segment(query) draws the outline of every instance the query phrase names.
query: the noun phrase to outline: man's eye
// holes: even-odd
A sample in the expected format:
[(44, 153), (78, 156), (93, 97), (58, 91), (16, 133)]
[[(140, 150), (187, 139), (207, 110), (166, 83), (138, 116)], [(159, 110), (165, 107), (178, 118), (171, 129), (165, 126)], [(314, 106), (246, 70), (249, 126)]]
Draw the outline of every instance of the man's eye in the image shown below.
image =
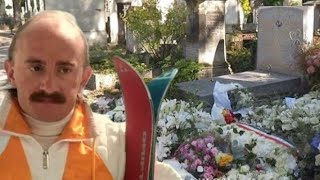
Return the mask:
[(31, 71), (36, 72), (43, 71), (44, 67), (40, 65), (37, 65), (30, 68)]
[(61, 67), (63, 68), (59, 68), (58, 72), (65, 74), (70, 73), (72, 71), (71, 68)]

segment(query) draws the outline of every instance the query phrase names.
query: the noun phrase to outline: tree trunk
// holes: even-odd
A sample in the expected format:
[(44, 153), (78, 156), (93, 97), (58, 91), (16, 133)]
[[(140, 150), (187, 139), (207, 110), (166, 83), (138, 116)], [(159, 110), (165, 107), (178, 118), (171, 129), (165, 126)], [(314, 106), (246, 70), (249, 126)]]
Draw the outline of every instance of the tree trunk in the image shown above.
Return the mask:
[(20, 26), (21, 24), (21, 10), (22, 12), (21, 7), (20, 0), (12, 0), (13, 4), (13, 8), (14, 24), (16, 26)]

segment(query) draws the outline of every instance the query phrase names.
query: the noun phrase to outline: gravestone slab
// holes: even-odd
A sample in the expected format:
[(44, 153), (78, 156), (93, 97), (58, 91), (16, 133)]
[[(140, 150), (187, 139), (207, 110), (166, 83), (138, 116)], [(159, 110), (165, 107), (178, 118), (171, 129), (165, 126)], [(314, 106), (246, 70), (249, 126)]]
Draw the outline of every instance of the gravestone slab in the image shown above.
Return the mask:
[(107, 37), (105, 26), (104, 1), (96, 0), (66, 0), (68, 1), (62, 0), (45, 0), (45, 10), (60, 10), (68, 12), (74, 15), (80, 28), (85, 34), (88, 40), (89, 44), (102, 43), (106, 43)]
[(233, 83), (238, 83), (249, 90), (257, 98), (268, 96), (272, 96), (282, 94), (286, 94), (296, 92), (301, 92), (300, 78), (298, 77), (276, 73), (272, 73), (259, 71), (248, 71), (244, 72), (220, 76), (212, 78), (198, 80), (189, 82), (179, 83), (178, 88), (184, 92), (190, 93), (194, 95), (209, 106), (213, 104), (213, 87), (216, 81), (224, 84)]
[[(225, 37), (225, 25), (224, 21), (225, 5), (225, 1), (218, 0), (216, 1), (205, 1), (199, 5), (199, 63), (206, 63), (211, 65), (216, 64), (220, 65), (224, 63), (225, 59), (225, 45), (224, 41)], [(218, 51), (218, 46), (222, 46), (223, 51)]]
[(259, 9), (258, 14), (258, 19), (259, 23), (258, 28), (258, 37), (257, 60), (257, 65), (256, 69), (261, 70), (280, 73), (297, 76), (301, 76), (302, 72), (299, 67), (297, 49), (304, 42), (311, 42), (310, 37), (310, 32), (309, 28), (313, 29), (313, 27), (307, 27), (303, 25), (309, 20), (305, 16), (305, 10), (301, 8), (289, 7), (264, 7)]

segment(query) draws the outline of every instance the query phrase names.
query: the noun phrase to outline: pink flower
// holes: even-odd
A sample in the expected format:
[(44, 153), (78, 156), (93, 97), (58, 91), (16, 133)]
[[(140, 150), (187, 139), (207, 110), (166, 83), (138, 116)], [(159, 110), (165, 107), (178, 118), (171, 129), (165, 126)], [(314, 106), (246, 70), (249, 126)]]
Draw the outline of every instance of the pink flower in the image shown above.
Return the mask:
[(198, 165), (202, 165), (202, 162), (199, 158), (195, 160), (194, 162), (198, 167)]
[(209, 174), (213, 174), (214, 170), (213, 171), (213, 167), (209, 166), (205, 166), (204, 168), (204, 172)]
[(190, 167), (191, 171), (195, 171), (197, 167), (197, 165), (193, 162)]
[(211, 173), (204, 173), (204, 176), (205, 180), (213, 180), (213, 177)]
[(311, 66), (313, 64), (312, 61), (313, 60), (308, 60), (307, 62), (307, 66)]
[(212, 155), (215, 156), (218, 154), (218, 149), (216, 148), (212, 148), (211, 151)]
[(198, 143), (197, 140), (194, 140), (190, 143), (195, 147), (196, 147)]
[(205, 155), (204, 157), (204, 161), (209, 161), (211, 157), (210, 155)]
[(313, 62), (313, 66), (314, 64), (317, 68), (318, 67), (320, 66), (320, 60), (319, 59), (315, 59)]
[(310, 74), (316, 73), (315, 72), (315, 67), (313, 66), (309, 66), (307, 69), (307, 73)]

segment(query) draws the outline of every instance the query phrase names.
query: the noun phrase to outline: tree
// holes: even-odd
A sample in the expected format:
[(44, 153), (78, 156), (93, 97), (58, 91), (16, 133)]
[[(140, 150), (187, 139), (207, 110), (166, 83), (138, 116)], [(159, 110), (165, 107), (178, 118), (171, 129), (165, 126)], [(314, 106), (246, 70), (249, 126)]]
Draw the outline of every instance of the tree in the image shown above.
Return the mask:
[(175, 2), (170, 9), (163, 20), (161, 12), (157, 7), (157, 0), (149, 0), (144, 2), (142, 7), (131, 7), (127, 12), (123, 18), (126, 23), (127, 27), (132, 31), (134, 36), (143, 50), (149, 54), (155, 64), (169, 55), (175, 53), (181, 47), (181, 43), (185, 38), (186, 22), (186, 18), (187, 14), (186, 7)]

